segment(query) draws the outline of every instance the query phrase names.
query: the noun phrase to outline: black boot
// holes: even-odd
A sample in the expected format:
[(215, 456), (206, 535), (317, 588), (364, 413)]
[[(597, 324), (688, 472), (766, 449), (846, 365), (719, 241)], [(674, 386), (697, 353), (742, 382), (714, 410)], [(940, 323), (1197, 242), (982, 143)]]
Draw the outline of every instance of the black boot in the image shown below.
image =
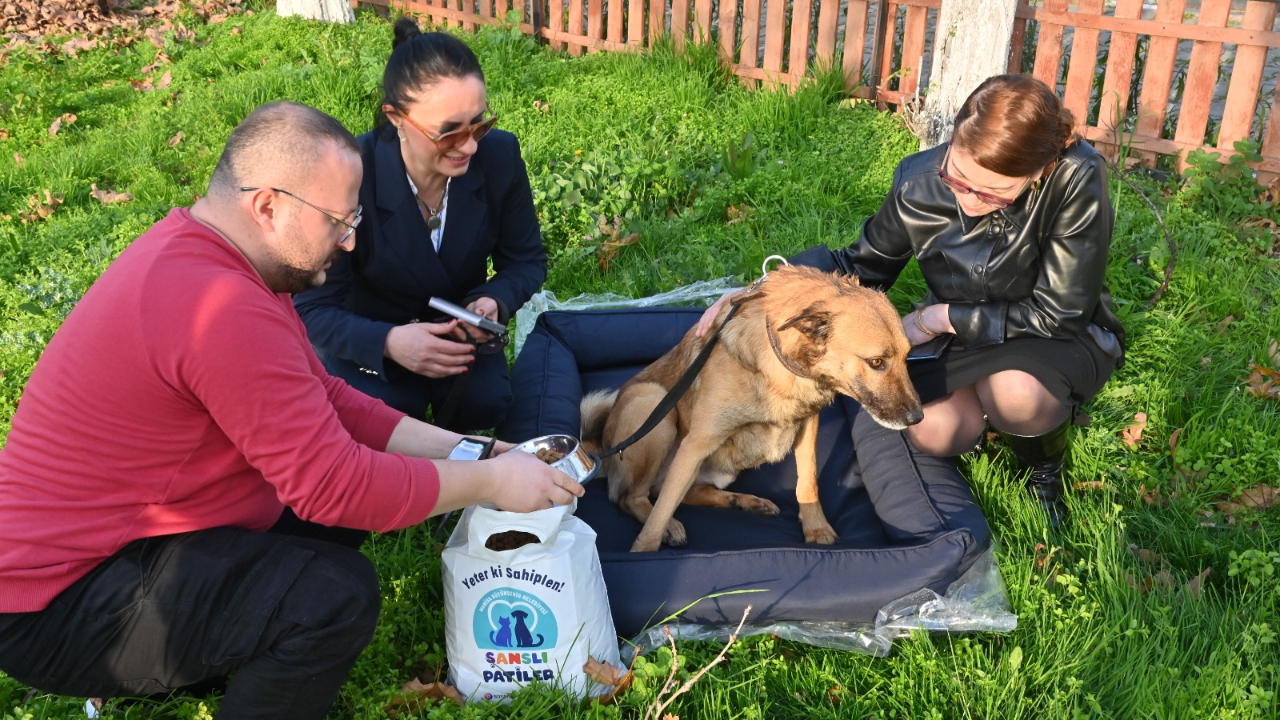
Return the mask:
[(1026, 486), (1038, 499), (1048, 518), (1051, 527), (1056, 528), (1068, 511), (1063, 500), (1064, 488), (1063, 474), (1066, 450), (1069, 444), (1071, 421), (1069, 416), (1062, 424), (1040, 436), (1023, 436), (1000, 431), (1000, 435), (1014, 454), (1022, 468), (1031, 470)]

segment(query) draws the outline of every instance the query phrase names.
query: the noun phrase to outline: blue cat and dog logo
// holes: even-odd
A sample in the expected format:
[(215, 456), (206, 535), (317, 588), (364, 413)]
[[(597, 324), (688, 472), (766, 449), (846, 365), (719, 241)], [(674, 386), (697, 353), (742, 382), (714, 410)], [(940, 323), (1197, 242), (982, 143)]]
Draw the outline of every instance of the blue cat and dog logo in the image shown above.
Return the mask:
[(549, 649), (554, 649), (558, 639), (558, 628), (555, 616), (544, 602), (535, 596), (514, 588), (496, 588), (484, 595), (477, 604), (473, 616), (473, 633), (476, 644), (480, 649), (490, 651), (485, 653), (485, 662), (494, 669), (483, 672), (485, 682), (529, 682), (535, 680), (551, 680), (555, 674), (549, 666)]

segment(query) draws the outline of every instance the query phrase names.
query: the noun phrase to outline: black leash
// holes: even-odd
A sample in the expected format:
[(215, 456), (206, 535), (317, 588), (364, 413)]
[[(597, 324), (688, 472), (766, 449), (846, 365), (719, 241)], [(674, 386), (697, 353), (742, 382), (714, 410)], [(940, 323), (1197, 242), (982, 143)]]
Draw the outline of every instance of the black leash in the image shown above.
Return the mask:
[(706, 362), (718, 340), (721, 330), (728, 324), (743, 302), (750, 298), (744, 297), (732, 306), (726, 318), (709, 338), (698, 355), (637, 431), (620, 443), (598, 454), (598, 458), (602, 459), (621, 452), (644, 437), (666, 417), (687, 391)]

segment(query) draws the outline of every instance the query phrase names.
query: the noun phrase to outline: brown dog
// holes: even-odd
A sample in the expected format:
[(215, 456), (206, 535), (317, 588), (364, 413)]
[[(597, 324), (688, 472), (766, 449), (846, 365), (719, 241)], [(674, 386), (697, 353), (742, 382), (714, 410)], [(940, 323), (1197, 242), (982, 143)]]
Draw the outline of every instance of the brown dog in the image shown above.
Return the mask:
[[(701, 373), (674, 409), (650, 433), (623, 452), (605, 459), (611, 498), (644, 526), (631, 551), (652, 552), (663, 542), (676, 547), (686, 543), (685, 529), (673, 516), (678, 503), (740, 508), (756, 514), (778, 515), (779, 507), (764, 498), (724, 490), (742, 470), (781, 460), (794, 448), (798, 472), (797, 497), (806, 542), (830, 544), (838, 539), (818, 503), (816, 452), (818, 412), (842, 392), (858, 401), (881, 425), (898, 430), (919, 422), (924, 414), (907, 372), (905, 356), (910, 348), (896, 311), (884, 294), (860, 286), (857, 279), (790, 265), (771, 272), (761, 286), (731, 298), (741, 308), (724, 328)], [(591, 393), (582, 402), (584, 448), (599, 450), (628, 438), (644, 421), (695, 358), (710, 335), (699, 339), (691, 328), (679, 344), (613, 393)], [(728, 313), (727, 304), (715, 322), (718, 328)], [(649, 499), (655, 487), (659, 492), (656, 506)]]

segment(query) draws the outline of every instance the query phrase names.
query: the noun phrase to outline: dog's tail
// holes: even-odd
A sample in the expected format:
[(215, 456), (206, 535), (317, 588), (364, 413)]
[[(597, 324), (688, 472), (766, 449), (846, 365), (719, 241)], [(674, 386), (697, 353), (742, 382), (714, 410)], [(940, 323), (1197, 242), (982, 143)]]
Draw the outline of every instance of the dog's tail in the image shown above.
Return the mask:
[(583, 398), (580, 405), (581, 423), (581, 440), (583, 449), (589, 452), (597, 452), (603, 449), (603, 437), (606, 421), (617, 399), (618, 391), (597, 391), (590, 393)]

